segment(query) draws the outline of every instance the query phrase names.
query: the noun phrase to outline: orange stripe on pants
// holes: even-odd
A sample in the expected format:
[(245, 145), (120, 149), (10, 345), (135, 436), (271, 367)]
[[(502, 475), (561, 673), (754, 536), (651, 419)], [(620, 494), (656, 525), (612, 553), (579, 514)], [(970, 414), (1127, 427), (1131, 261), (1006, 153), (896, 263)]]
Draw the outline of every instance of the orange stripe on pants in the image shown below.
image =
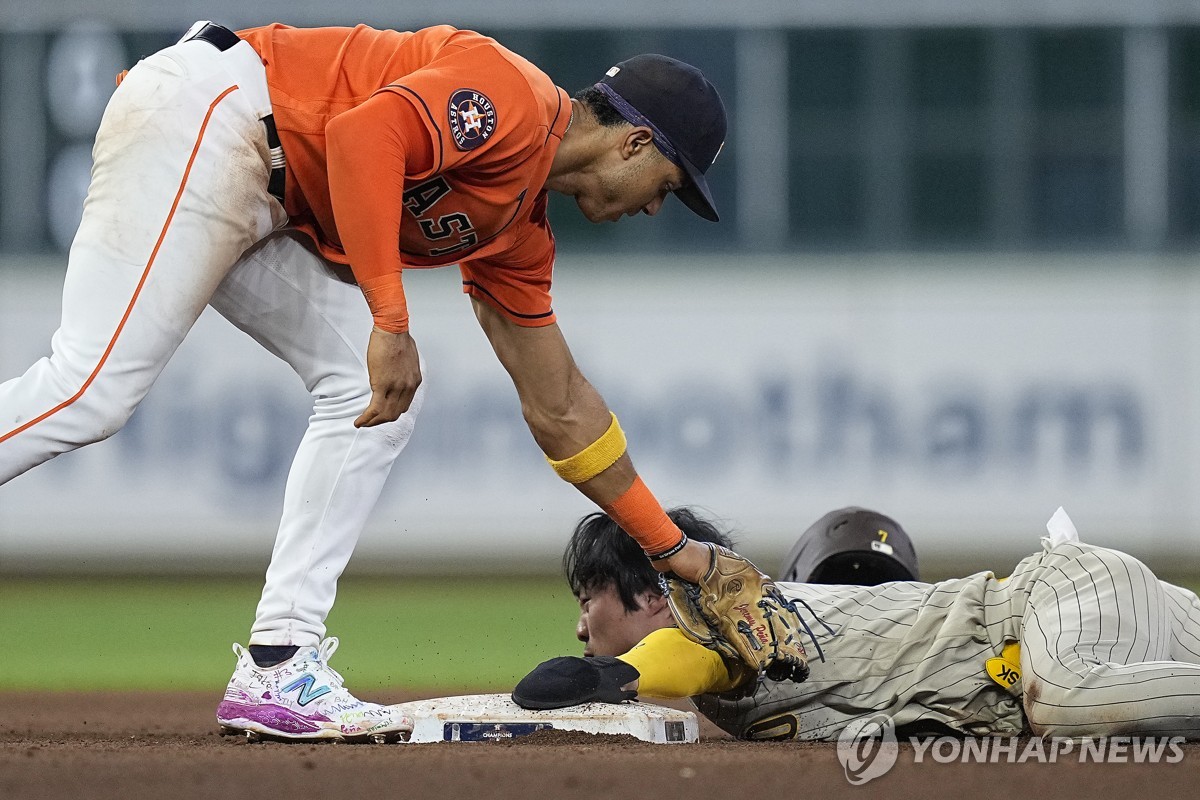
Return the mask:
[(216, 107), (221, 101), (239, 86), (233, 85), (221, 92), (211, 103), (201, 125), (172, 205), (146, 265), (129, 303), (117, 327), (97, 365), (77, 392), (72, 396), (47, 412), (0, 436), (1, 443), (32, 427), (74, 403), (85, 393), (103, 367), (121, 334), (136, 303), (163, 242), (182, 197), (209, 122)]

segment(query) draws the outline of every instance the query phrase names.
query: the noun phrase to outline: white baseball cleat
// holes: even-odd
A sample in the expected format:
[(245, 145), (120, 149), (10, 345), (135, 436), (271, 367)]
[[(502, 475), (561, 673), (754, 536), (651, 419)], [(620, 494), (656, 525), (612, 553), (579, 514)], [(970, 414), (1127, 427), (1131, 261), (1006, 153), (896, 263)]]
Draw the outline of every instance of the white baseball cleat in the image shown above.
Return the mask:
[(238, 644), (232, 646), (239, 660), (216, 714), (223, 735), (243, 735), (250, 741), (273, 739), (292, 741), (326, 740), (379, 743), (407, 741), (413, 729), (413, 720), (393, 708), (359, 700), (343, 687), (343, 677), (327, 664), (337, 647), (339, 639), (330, 636), (317, 646), (302, 646), (291, 659), (271, 667), (259, 667), (245, 648)]

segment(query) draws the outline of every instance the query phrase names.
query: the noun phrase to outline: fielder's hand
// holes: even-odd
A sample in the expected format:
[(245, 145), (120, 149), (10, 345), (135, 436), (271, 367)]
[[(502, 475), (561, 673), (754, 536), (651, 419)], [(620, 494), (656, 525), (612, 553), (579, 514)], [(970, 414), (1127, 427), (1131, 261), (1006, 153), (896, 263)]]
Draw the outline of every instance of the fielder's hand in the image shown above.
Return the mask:
[(727, 659), (742, 663), (774, 680), (804, 681), (808, 676), (807, 656), (799, 636), (803, 624), (794, 608), (784, 599), (770, 579), (746, 559), (722, 547), (706, 544), (711, 552), (710, 566), (697, 585), (673, 577), (665, 578), (668, 604), (682, 633), (689, 639), (717, 652)]
[(368, 427), (394, 421), (408, 409), (422, 380), (418, 351), (415, 342), (408, 333), (389, 333), (376, 327), (372, 330), (366, 357), (372, 396), (367, 409), (354, 422), (355, 427)]

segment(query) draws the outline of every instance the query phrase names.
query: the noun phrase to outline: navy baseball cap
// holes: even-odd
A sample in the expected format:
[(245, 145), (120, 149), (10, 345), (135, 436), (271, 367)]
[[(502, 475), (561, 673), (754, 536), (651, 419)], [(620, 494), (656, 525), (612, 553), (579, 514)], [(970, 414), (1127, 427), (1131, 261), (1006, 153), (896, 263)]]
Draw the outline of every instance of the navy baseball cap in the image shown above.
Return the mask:
[(719, 219), (705, 175), (723, 148), (727, 127), (726, 111), (717, 90), (696, 67), (663, 55), (642, 54), (618, 63), (595, 85), (607, 98), (620, 115), (633, 125), (651, 128), (656, 146), (665, 156), (684, 171), (687, 181), (675, 194), (692, 211), (711, 222)]

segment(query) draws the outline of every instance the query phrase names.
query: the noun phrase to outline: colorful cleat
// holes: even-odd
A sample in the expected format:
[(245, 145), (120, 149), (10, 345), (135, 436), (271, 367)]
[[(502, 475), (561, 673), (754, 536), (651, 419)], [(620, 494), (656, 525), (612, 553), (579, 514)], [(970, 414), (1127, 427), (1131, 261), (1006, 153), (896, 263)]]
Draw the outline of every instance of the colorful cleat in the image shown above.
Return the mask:
[(222, 735), (244, 735), (249, 743), (262, 740), (305, 741), (323, 740), (380, 743), (407, 741), (413, 727), (412, 720), (393, 708), (359, 700), (343, 687), (343, 677), (327, 664), (338, 645), (337, 637), (329, 637), (316, 647), (304, 646), (289, 660), (271, 667), (259, 667), (245, 648), (238, 644), (232, 646), (239, 660), (216, 714)]

